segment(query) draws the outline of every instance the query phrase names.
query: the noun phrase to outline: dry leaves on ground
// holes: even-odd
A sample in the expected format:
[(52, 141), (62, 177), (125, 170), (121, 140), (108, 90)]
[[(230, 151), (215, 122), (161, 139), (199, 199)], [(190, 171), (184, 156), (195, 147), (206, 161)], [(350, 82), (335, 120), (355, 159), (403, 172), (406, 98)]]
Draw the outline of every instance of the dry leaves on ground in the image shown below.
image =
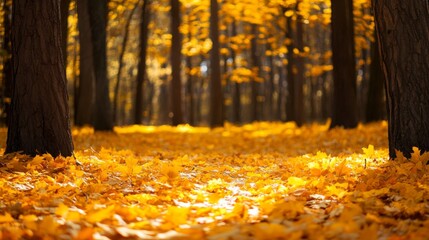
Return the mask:
[[(400, 157), (395, 161), (387, 160), (387, 135), (386, 122), (376, 124), (362, 125), (354, 130), (335, 129), (328, 132), (326, 125), (309, 125), (298, 129), (293, 123), (256, 123), (240, 127), (230, 126), (213, 130), (186, 126), (172, 127), (135, 126), (116, 128), (114, 133), (95, 133), (89, 128), (75, 129), (73, 133), (76, 149), (76, 159), (59, 157), (55, 159), (47, 154), (32, 158), (17, 154), (0, 156), (0, 239), (236, 239), (429, 239), (429, 181), (428, 153), (423, 154), (416, 148), (410, 160)], [(3, 129), (0, 134), (3, 143), (7, 135)]]

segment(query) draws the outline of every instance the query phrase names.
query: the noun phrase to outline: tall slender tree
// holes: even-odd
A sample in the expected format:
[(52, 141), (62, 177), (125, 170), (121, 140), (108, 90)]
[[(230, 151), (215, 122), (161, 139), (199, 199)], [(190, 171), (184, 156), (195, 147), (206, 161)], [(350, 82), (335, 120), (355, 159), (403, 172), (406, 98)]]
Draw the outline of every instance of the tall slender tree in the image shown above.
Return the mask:
[(223, 108), (223, 99), (221, 79), (220, 58), (219, 28), (219, 23), (218, 10), (219, 8), (217, 0), (210, 0), (210, 38), (212, 42), (212, 48), (210, 51), (210, 127), (218, 127), (223, 126), (224, 121)]
[(392, 159), (396, 157), (395, 149), (403, 152), (406, 157), (410, 157), (413, 151), (412, 147), (417, 147), (423, 151), (429, 151), (429, 100), (427, 96), (429, 92), (429, 9), (427, 1), (417, 0), (402, 1), (398, 0), (378, 0), (371, 2), (373, 6), (383, 68), (385, 75), (388, 114), (389, 154)]
[(137, 68), (136, 89), (135, 97), (134, 102), (134, 124), (141, 124), (143, 119), (144, 94), (144, 81), (146, 77), (146, 62), (147, 52), (148, 38), (150, 18), (150, 0), (144, 0), (141, 10), (139, 39), (140, 43), (139, 59)]
[(76, 100), (74, 116), (75, 118), (75, 125), (80, 126), (89, 125), (93, 125), (94, 116), (95, 78), (94, 70), (93, 51), (91, 33), (89, 18), (88, 3), (89, 0), (77, 0), (78, 25), (79, 33), (79, 41), (80, 45), (79, 54), (80, 59), (79, 64), (79, 82), (75, 96)]
[(109, 97), (109, 81), (107, 77), (107, 45), (106, 40), (107, 34), (106, 30), (107, 24), (108, 5), (108, 0), (96, 0), (98, 1), (89, 0), (88, 3), (89, 16), (93, 49), (93, 57), (95, 77), (95, 104), (94, 129), (101, 131), (113, 131), (113, 122), (110, 98)]
[(331, 24), (332, 32), (332, 47), (333, 77), (334, 84), (333, 89), (334, 93), (333, 106), (333, 111), (331, 127), (341, 126), (347, 128), (353, 128), (357, 126), (358, 120), (357, 104), (356, 81), (356, 68), (355, 57), (354, 34), (353, 7), (353, 0), (331, 0), (332, 16)]
[(171, 87), (171, 95), (170, 102), (172, 117), (172, 125), (176, 126), (183, 123), (182, 102), (182, 95), (181, 72), (181, 57), (182, 41), (182, 37), (180, 31), (181, 18), (180, 13), (180, 0), (171, 0), (171, 11), (170, 9), (171, 17), (171, 30), (172, 36), (171, 55), (170, 53), (171, 61), (172, 74)]
[(380, 120), (385, 119), (386, 113), (386, 107), (384, 99), (385, 98), (384, 77), (383, 71), (381, 67), (379, 53), (378, 41), (374, 41), (376, 42), (371, 43), (371, 56), (370, 75), (368, 89), (368, 93), (366, 107), (366, 122), (371, 122)]
[(124, 58), (128, 41), (129, 37), (129, 30), (134, 13), (138, 6), (138, 2), (132, 9), (127, 18), (124, 30), (124, 35), (122, 43), (118, 61), (118, 71), (116, 77), (116, 81), (114, 90), (113, 111), (113, 120), (114, 124), (118, 124), (118, 118), (119, 92), (121, 84), (122, 72), (124, 65)]
[(61, 14), (61, 24), (63, 49), (62, 50), (64, 62), (64, 64), (67, 64), (67, 56), (68, 36), (68, 18), (69, 14), (70, 0), (61, 0), (60, 8)]
[(73, 152), (73, 147), (69, 120), (68, 98), (66, 84), (66, 78), (62, 52), (62, 39), (59, 0), (13, 0), (12, 27), (12, 58), (13, 74), (12, 91), (13, 91), (9, 124), (6, 153), (21, 151), (26, 154), (34, 155), (48, 152), (54, 156), (71, 156)]
[(4, 16), (3, 23), (4, 31), (3, 48), (4, 52), (3, 59), (3, 99), (2, 97), (3, 102), (4, 112), (5, 116), (2, 116), (6, 124), (8, 124), (9, 113), (11, 96), (12, 91), (11, 86), (12, 88), (12, 62), (11, 57), (12, 53), (11, 44), (11, 16), (12, 12), (11, 10), (12, 4), (10, 0), (3, 0), (3, 12)]

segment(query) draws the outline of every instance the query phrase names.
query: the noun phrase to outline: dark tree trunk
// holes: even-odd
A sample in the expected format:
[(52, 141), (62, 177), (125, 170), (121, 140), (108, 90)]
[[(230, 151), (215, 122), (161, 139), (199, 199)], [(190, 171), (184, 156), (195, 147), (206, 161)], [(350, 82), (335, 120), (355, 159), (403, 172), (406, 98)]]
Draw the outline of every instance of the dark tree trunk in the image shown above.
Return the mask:
[(6, 153), (21, 151), (28, 155), (42, 154), (47, 152), (55, 156), (61, 155), (70, 157), (73, 153), (73, 147), (69, 120), (68, 98), (66, 84), (65, 68), (62, 56), (62, 48), (60, 10), (59, 0), (13, 0), (12, 32), (12, 42), (13, 90)]
[(392, 159), (396, 157), (395, 149), (403, 152), (406, 157), (410, 157), (413, 145), (423, 151), (429, 151), (429, 100), (427, 96), (429, 91), (429, 9), (427, 1), (415, 0), (404, 1), (398, 0), (379, 0), (373, 2), (374, 11), (383, 68), (386, 78), (386, 87), (389, 127), (389, 154)]
[(3, 91), (4, 91), (3, 100), (4, 114), (1, 119), (4, 120), (6, 124), (8, 124), (11, 96), (12, 98), (12, 65), (11, 56), (12, 52), (11, 45), (11, 13), (12, 15), (11, 8), (11, 4), (9, 0), (3, 0), (3, 11), (4, 17), (3, 21), (4, 31), (3, 50), (5, 51), (3, 59), (3, 82), (4, 86)]
[(261, 63), (260, 62), (260, 57), (258, 53), (258, 48), (257, 44), (258, 32), (257, 26), (256, 24), (252, 24), (251, 29), (252, 29), (252, 33), (251, 33), (253, 36), (251, 42), (251, 58), (252, 66), (254, 74), (254, 78), (251, 81), (251, 98), (250, 96), (251, 102), (251, 121), (257, 121), (259, 120), (258, 107), (259, 103), (258, 102), (258, 89), (260, 84), (258, 83), (256, 78), (259, 77)]
[[(290, 41), (286, 48), (288, 49), (287, 56), (287, 74), (286, 78), (287, 86), (286, 112), (286, 121), (295, 121), (295, 106), (294, 102), (295, 96), (295, 84), (296, 72), (294, 64), (294, 54), (293, 49), (294, 51), (293, 32), (292, 17), (286, 17), (286, 33), (285, 37)], [(289, 9), (284, 9), (283, 12), (287, 11)]]
[(181, 23), (180, 10), (180, 0), (171, 0), (171, 30), (172, 34), (171, 57), (172, 78), (171, 83), (171, 95), (170, 102), (172, 117), (172, 125), (176, 126), (183, 123), (182, 104), (182, 97), (181, 74), (181, 57), (182, 41), (182, 37), (179, 28)]
[[(303, 19), (301, 15), (298, 15), (296, 23), (296, 47), (299, 51), (299, 55), (296, 55), (294, 62), (296, 65), (296, 72), (294, 88), (294, 97), (293, 101), (294, 105), (294, 120), (298, 126), (302, 126), (304, 124), (305, 120), (304, 94), (303, 90), (305, 78), (305, 69), (304, 58), (301, 54), (303, 53), (304, 49), (304, 45), (303, 34), (304, 36), (303, 27)], [(300, 9), (298, 8), (301, 1), (298, 1), (296, 10)]]
[(334, 70), (333, 68), (334, 88), (333, 113), (331, 127), (341, 126), (347, 128), (352, 128), (356, 127), (358, 122), (357, 109), (356, 76), (354, 38), (353, 7), (353, 0), (331, 0), (332, 10), (332, 21), (331, 25), (332, 29), (332, 46), (333, 56), (332, 58)]
[[(234, 84), (233, 105), (233, 118), (235, 123), (241, 123), (241, 95), (240, 86), (241, 86), (239, 82), (235, 82)], [(231, 53), (232, 67), (233, 70), (237, 69), (237, 65), (236, 56), (235, 50), (232, 48), (230, 48)], [(235, 20), (231, 23), (232, 27), (232, 37), (238, 36), (237, 35), (237, 29), (236, 22)]]
[(368, 93), (366, 109), (366, 122), (370, 122), (377, 121), (385, 119), (386, 113), (385, 97), (384, 80), (384, 75), (381, 67), (379, 54), (378, 41), (371, 44), (371, 58), (370, 75), (368, 89)]
[(136, 87), (136, 91), (134, 105), (134, 124), (141, 124), (143, 119), (144, 97), (144, 83), (146, 76), (146, 62), (147, 52), (148, 38), (149, 28), (148, 28), (150, 21), (150, 0), (144, 0), (141, 11), (140, 30), (139, 37), (140, 43), (140, 47), (137, 77), (136, 82), (137, 82)]
[[(187, 87), (187, 93), (188, 111), (188, 123), (192, 126), (196, 125), (195, 124), (195, 114), (194, 110), (195, 106), (194, 99), (194, 87), (193, 85), (194, 79), (191, 73), (192, 65), (192, 57), (190, 56), (186, 56), (186, 66), (188, 70), (188, 75), (187, 84), (186, 89)], [(189, 36), (190, 38), (190, 34), (189, 32)]]
[(117, 110), (119, 103), (118, 101), (119, 97), (119, 92), (121, 83), (121, 79), (122, 71), (124, 63), (124, 57), (129, 36), (129, 29), (131, 21), (135, 11), (138, 6), (138, 2), (133, 8), (127, 19), (125, 26), (123, 39), (118, 61), (118, 70), (115, 87), (114, 90), (113, 111), (113, 120), (114, 124), (118, 124), (118, 110)]
[(88, 3), (89, 17), (91, 29), (91, 34), (93, 46), (93, 55), (95, 78), (95, 112), (94, 129), (101, 131), (113, 131), (113, 126), (111, 104), (109, 97), (109, 81), (107, 77), (107, 49), (106, 39), (107, 35), (106, 31), (108, 10), (107, 6), (108, 0), (96, 0), (98, 1), (89, 0)]
[(89, 20), (88, 3), (89, 0), (77, 0), (78, 23), (79, 33), (80, 52), (79, 53), (80, 57), (79, 66), (80, 71), (79, 78), (79, 82), (75, 98), (77, 99), (75, 107), (75, 125), (80, 126), (89, 125), (93, 126), (94, 110), (95, 82), (93, 52), (91, 33)]
[(67, 56), (68, 36), (68, 20), (69, 12), (70, 0), (61, 0), (61, 20), (62, 40), (62, 50), (64, 63), (67, 67)]
[(210, 74), (210, 127), (219, 127), (223, 126), (224, 121), (223, 110), (223, 99), (221, 79), (220, 68), (220, 58), (219, 29), (218, 6), (217, 0), (210, 0), (210, 37), (213, 43), (212, 48), (210, 52), (210, 65), (211, 69)]

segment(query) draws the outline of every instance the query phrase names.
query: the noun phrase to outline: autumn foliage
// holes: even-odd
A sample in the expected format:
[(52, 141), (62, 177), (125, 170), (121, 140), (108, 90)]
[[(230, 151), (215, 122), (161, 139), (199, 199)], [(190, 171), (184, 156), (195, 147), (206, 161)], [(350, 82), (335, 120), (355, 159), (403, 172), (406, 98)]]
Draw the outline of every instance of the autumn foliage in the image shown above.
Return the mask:
[[(328, 125), (308, 125), (298, 129), (293, 123), (257, 123), (240, 127), (228, 125), (214, 130), (185, 126), (171, 127), (133, 126), (116, 128), (114, 133), (95, 133), (89, 128), (74, 129), (73, 133), (76, 149), (75, 158), (53, 158), (46, 154), (32, 158), (18, 154), (1, 156), (0, 163), (1, 178), (0, 239), (141, 239), (367, 239), (429, 239), (428, 228), (429, 175), (428, 154), (421, 154), (416, 148), (410, 160), (400, 157), (394, 162), (388, 160), (387, 151), (386, 122), (376, 124), (362, 125), (354, 130), (335, 129), (327, 132)], [(5, 139), (5, 130), (1, 130), (1, 139)]]

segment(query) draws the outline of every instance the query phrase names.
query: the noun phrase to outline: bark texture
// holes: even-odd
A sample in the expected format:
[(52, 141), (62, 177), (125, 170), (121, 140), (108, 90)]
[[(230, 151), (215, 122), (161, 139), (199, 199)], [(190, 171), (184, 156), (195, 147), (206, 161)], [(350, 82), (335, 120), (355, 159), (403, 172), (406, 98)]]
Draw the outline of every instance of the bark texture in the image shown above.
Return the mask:
[(150, 0), (144, 0), (142, 7), (141, 13), (140, 30), (139, 36), (140, 40), (140, 50), (139, 55), (138, 70), (136, 82), (136, 91), (134, 105), (134, 124), (141, 124), (143, 119), (144, 93), (144, 81), (146, 77), (146, 67), (147, 69), (146, 62), (147, 52), (148, 38), (149, 28), (148, 28), (150, 20)]
[(3, 96), (2, 98), (4, 110), (1, 117), (2, 123), (8, 124), (9, 120), (10, 103), (12, 92), (12, 62), (11, 57), (12, 53), (11, 44), (11, 14), (12, 14), (11, 10), (12, 6), (11, 5), (11, 1), (3, 0), (3, 12), (4, 16), (3, 21), (4, 32), (3, 47), (4, 52), (3, 59), (3, 86), (2, 91)]
[(56, 0), (13, 0), (12, 27), (12, 39), (13, 93), (7, 142), (6, 153), (21, 151), (30, 155), (49, 153), (53, 155), (71, 156), (73, 152), (73, 145), (70, 131), (68, 101), (65, 71), (62, 52), (62, 39), (60, 15), (60, 2)]
[(107, 6), (108, 0), (89, 0), (88, 3), (89, 16), (93, 49), (93, 57), (95, 77), (95, 104), (94, 129), (98, 131), (113, 131), (113, 121), (110, 98), (109, 97), (109, 82), (107, 76), (107, 46), (106, 39), (107, 35), (106, 31), (108, 10)]
[(332, 122), (331, 127), (341, 126), (347, 128), (353, 128), (357, 126), (358, 120), (357, 102), (356, 81), (356, 73), (354, 35), (353, 8), (353, 0), (331, 0), (332, 14), (332, 21), (331, 25), (332, 29), (332, 46), (333, 56), (332, 58), (334, 70), (333, 68), (334, 92)]
[(80, 126), (89, 125), (93, 126), (94, 105), (95, 79), (93, 61), (93, 51), (90, 25), (89, 21), (88, 2), (90, 0), (77, 0), (78, 24), (79, 32), (80, 54), (80, 59), (79, 66), (80, 70), (78, 91), (75, 97), (77, 99), (77, 103), (75, 106), (75, 125)]
[(210, 127), (219, 127), (223, 126), (224, 117), (223, 114), (223, 98), (221, 81), (220, 62), (220, 57), (219, 28), (218, 5), (217, 0), (210, 0), (210, 37), (213, 43), (212, 48), (210, 52), (210, 67), (211, 65), (210, 73)]
[(171, 89), (171, 95), (170, 102), (172, 117), (172, 125), (176, 126), (183, 123), (182, 102), (182, 97), (181, 74), (181, 57), (182, 41), (182, 37), (179, 28), (181, 23), (180, 12), (180, 0), (171, 0), (171, 29), (172, 37), (171, 54), (170, 56), (172, 72)]
[(366, 122), (379, 121), (385, 119), (386, 113), (384, 79), (385, 81), (383, 71), (381, 67), (379, 54), (378, 41), (371, 44), (371, 57), (370, 76), (368, 90), (368, 94), (366, 106)]
[(429, 151), (429, 100), (428, 96), (429, 90), (429, 2), (420, 0), (410, 0), (406, 1), (396, 0), (379, 0), (373, 2), (376, 24), (383, 68), (386, 78), (386, 90), (388, 109), (389, 133), (389, 152), (391, 159), (396, 157), (395, 149), (403, 152), (406, 157), (410, 157), (413, 145), (424, 151)]

